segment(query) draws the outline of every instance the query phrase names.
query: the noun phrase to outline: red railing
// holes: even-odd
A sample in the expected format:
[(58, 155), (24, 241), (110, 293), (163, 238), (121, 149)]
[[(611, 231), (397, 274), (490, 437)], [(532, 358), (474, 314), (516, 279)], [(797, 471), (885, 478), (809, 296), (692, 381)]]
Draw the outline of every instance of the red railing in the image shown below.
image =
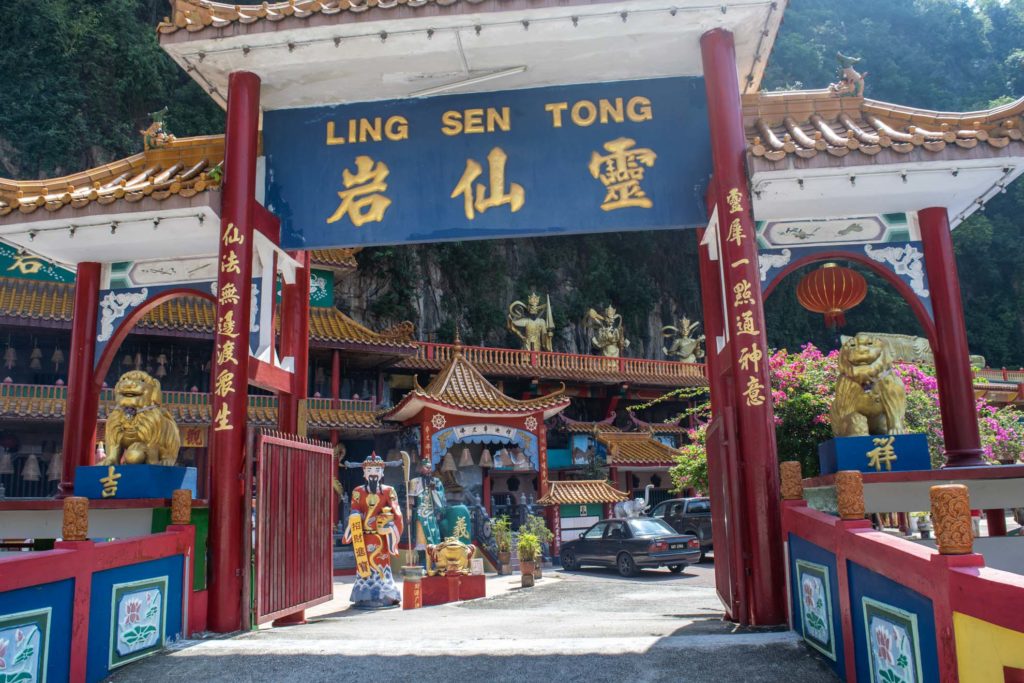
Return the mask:
[[(66, 401), (67, 386), (0, 383), (0, 398), (48, 401)], [(357, 412), (374, 412), (378, 408), (372, 400), (365, 400), (318, 398), (309, 398), (307, 404), (309, 408), (330, 409)], [(177, 391), (162, 391), (162, 401), (165, 406), (208, 406), (210, 402), (210, 394), (201, 392)], [(249, 408), (277, 408), (277, 397), (269, 395), (249, 395)], [(114, 399), (113, 389), (107, 388), (100, 391), (100, 403), (112, 403)]]
[[(470, 346), (462, 346), (461, 351), (464, 358), (474, 365), (485, 366), (485, 373), (491, 369), (511, 371), (515, 374), (544, 374), (548, 376), (572, 378), (581, 373), (621, 376), (623, 380), (634, 378), (703, 380), (705, 373), (704, 364), (673, 361), (621, 357), (617, 358), (579, 354)], [(454, 353), (455, 345), (420, 341), (416, 354), (404, 360), (401, 365), (411, 367), (448, 362)]]
[[(873, 529), (868, 520), (846, 521), (808, 507), (806, 501), (784, 501), (782, 515), (783, 537), (789, 539), (791, 571), (796, 560), (809, 559), (821, 563), (820, 553), (827, 553), (837, 580), (838, 603), (831, 608), (840, 615), (840, 632), (834, 634), (836, 647), (845, 654), (838, 661), (845, 661), (844, 680), (865, 681), (856, 674), (869, 668), (870, 652), (855, 642), (865, 627), (864, 605), (856, 599), (850, 571), (862, 568), (901, 587), (887, 594), (916, 593), (928, 598), (930, 605), (917, 617), (922, 620), (935, 619), (934, 641), (929, 648), (921, 647), (921, 656), (927, 659), (929, 650), (935, 659), (923, 662), (925, 672), (931, 667), (938, 670), (938, 676), (930, 679), (926, 672), (923, 680), (957, 681), (957, 675), (971, 670), (973, 680), (983, 680), (977, 669), (979, 658), (966, 643), (989, 638), (992, 632), (1004, 629), (1020, 638), (1024, 636), (1024, 581), (1021, 575), (986, 567), (984, 557), (976, 553), (964, 555), (942, 555), (935, 549)], [(1019, 660), (994, 647), (980, 654), (980, 658), (1002, 656), (1007, 661), (1001, 662), (996, 658), (987, 664), (1001, 671), (1003, 666), (1019, 666)], [(817, 547), (817, 554), (805, 559), (794, 545), (793, 538), (798, 538)], [(801, 608), (796, 600), (793, 629), (801, 632)], [(975, 619), (976, 623), (966, 625), (953, 619), (956, 613)], [(875, 583), (860, 586), (866, 595), (880, 587)], [(1014, 539), (1001, 539), (1012, 545)], [(986, 676), (984, 680), (1003, 680)]]
[(335, 477), (331, 445), (276, 433), (262, 433), (257, 436), (255, 449), (256, 505), (256, 566), (255, 623), (263, 623), (330, 600), (333, 594), (332, 516), (334, 496), (331, 484)]
[(1008, 370), (1005, 368), (998, 369), (994, 368), (985, 368), (976, 370), (975, 375), (976, 379), (982, 379), (1000, 382), (1024, 383), (1024, 369), (1015, 370)]

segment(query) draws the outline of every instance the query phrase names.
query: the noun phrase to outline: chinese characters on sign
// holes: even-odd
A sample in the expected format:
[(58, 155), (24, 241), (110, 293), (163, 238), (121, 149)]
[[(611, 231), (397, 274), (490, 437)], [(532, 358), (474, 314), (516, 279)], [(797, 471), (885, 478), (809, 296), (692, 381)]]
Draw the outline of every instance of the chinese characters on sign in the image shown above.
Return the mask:
[[(264, 115), (263, 140), (267, 163), (266, 207), (282, 218), (282, 247), (305, 249), (536, 235), (695, 227), (706, 223), (702, 192), (711, 172), (706, 96), (702, 78), (663, 78), (657, 79), (563, 86), (266, 111)], [(685, 139), (686, 145), (664, 142)]]
[(605, 143), (604, 148), (609, 153), (603, 156), (593, 151), (588, 169), (593, 177), (601, 181), (608, 191), (601, 205), (603, 212), (628, 207), (652, 208), (653, 203), (640, 186), (640, 182), (644, 177), (644, 166), (653, 167), (657, 156), (653, 150), (646, 148), (635, 148), (635, 140), (624, 137)]
[[(743, 388), (742, 395), (746, 406), (755, 407), (764, 405), (766, 401), (765, 385), (759, 380), (760, 364), (764, 357), (760, 342), (761, 332), (758, 328), (755, 318), (756, 303), (751, 282), (745, 276), (732, 285), (733, 298), (731, 304), (733, 312), (735, 343), (739, 344), (741, 337), (755, 337), (753, 341), (745, 340), (745, 345), (740, 348), (738, 363), (740, 371), (748, 374), (738, 380)], [(725, 242), (740, 247), (748, 237), (745, 233), (741, 218), (731, 214), (743, 214), (743, 195), (739, 188), (731, 188), (726, 196), (729, 223), (725, 237)], [(730, 263), (731, 270), (750, 264), (749, 258), (741, 258)]]
[(867, 452), (868, 463), (868, 467), (873, 467), (877, 471), (882, 471), (883, 464), (887, 471), (892, 471), (892, 465), (897, 459), (893, 444), (896, 438), (892, 436), (872, 439), (875, 448)]
[[(215, 405), (219, 403), (213, 417), (215, 431), (225, 431), (234, 429), (231, 411), (227, 401), (229, 395), (235, 393), (236, 372), (225, 367), (229, 365), (238, 366), (237, 344), (236, 340), (240, 333), (236, 324), (236, 316), (241, 300), (237, 285), (231, 282), (222, 282), (218, 292), (218, 310), (223, 311), (216, 327), (215, 344), (215, 364), (219, 369), (215, 378), (213, 392)], [(239, 228), (230, 222), (223, 230), (222, 239), (223, 247), (220, 271), (224, 275), (241, 274), (240, 264), (241, 258), (237, 248), (245, 243), (245, 236)]]
[(100, 479), (103, 488), (101, 494), (103, 498), (108, 498), (116, 496), (118, 485), (118, 480), (123, 476), (119, 473), (116, 473), (115, 466), (112, 465), (108, 467), (108, 474)]
[(368, 156), (360, 155), (355, 160), (357, 170), (354, 174), (347, 169), (342, 171), (342, 184), (346, 189), (337, 193), (341, 201), (334, 213), (326, 219), (326, 223), (335, 223), (345, 216), (358, 228), (369, 222), (379, 222), (383, 220), (385, 212), (392, 202), (383, 193), (389, 188), (385, 180), (389, 174), (388, 166), (381, 162), (376, 162)]
[(505, 169), (508, 156), (501, 148), (495, 147), (487, 154), (488, 170), (488, 185), (480, 184), (475, 185), (475, 202), (473, 198), (474, 181), (482, 175), (482, 166), (473, 159), (467, 159), (465, 171), (451, 194), (452, 200), (463, 195), (465, 216), (469, 221), (475, 218), (474, 207), (477, 212), (482, 213), (492, 208), (507, 204), (513, 213), (521, 209), (525, 200), (524, 189), (517, 183), (511, 183), (507, 193), (505, 189)]

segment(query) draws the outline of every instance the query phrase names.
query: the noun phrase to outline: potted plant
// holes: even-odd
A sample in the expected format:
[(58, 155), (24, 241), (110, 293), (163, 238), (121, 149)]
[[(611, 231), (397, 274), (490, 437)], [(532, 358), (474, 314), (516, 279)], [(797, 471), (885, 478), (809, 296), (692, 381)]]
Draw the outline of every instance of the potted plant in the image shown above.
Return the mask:
[(526, 520), (521, 530), (531, 534), (535, 536), (540, 546), (541, 551), (538, 556), (538, 560), (535, 564), (534, 578), (538, 579), (542, 578), (542, 562), (546, 543), (549, 544), (554, 540), (554, 535), (547, 527), (545, 521), (542, 517), (535, 515), (527, 515)]
[(497, 547), (498, 557), (498, 573), (502, 575), (510, 573), (511, 559), (511, 550), (512, 536), (511, 521), (507, 515), (503, 515), (492, 521), (492, 530)]
[(522, 577), (521, 582), (522, 587), (532, 587), (535, 582), (534, 572), (541, 549), (540, 544), (536, 536), (523, 530), (519, 535), (518, 542), (518, 552)]
[(922, 540), (926, 540), (930, 538), (930, 534), (932, 529), (932, 525), (930, 520), (929, 513), (925, 512), (916, 512), (911, 514), (916, 521), (917, 530), (920, 534)]

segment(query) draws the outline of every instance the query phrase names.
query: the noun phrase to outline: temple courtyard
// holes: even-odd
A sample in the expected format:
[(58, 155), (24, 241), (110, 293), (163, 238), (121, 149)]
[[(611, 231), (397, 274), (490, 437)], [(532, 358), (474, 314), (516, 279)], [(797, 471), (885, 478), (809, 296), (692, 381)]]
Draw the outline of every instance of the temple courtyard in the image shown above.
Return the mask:
[(639, 578), (623, 579), (610, 570), (586, 569), (574, 572), (548, 569), (532, 590), (519, 588), (520, 576), (488, 576), (488, 598), (415, 610), (360, 611), (348, 606), (351, 577), (335, 579), (335, 599), (309, 612), (309, 624), (261, 630), (234, 637), (180, 641), (165, 653), (128, 666), (108, 680), (115, 681), (425, 680), (554, 681), (561, 683), (615, 681), (827, 681), (839, 679), (791, 631), (740, 629), (722, 620), (721, 606), (714, 590), (714, 563), (706, 562), (676, 575), (664, 570), (645, 570)]

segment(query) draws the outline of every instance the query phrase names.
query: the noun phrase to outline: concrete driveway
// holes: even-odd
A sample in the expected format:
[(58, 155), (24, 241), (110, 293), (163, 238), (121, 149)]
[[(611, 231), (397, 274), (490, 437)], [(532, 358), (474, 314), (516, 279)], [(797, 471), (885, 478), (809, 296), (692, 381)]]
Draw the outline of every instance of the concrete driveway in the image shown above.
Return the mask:
[(181, 642), (165, 653), (129, 666), (112, 677), (112, 681), (183, 681), (207, 683), (215, 681), (392, 681), (583, 682), (785, 681), (791, 683), (837, 680), (826, 665), (791, 633), (783, 631), (740, 631), (721, 621), (721, 608), (713, 587), (713, 565), (708, 562), (675, 575), (665, 570), (645, 570), (640, 577), (625, 579), (610, 571), (591, 568), (575, 572), (549, 571), (532, 590), (518, 588), (518, 577), (489, 577), (487, 599), (408, 611), (364, 612), (348, 608), (348, 580), (337, 580), (335, 600), (310, 612), (308, 625), (262, 630), (226, 638)]

